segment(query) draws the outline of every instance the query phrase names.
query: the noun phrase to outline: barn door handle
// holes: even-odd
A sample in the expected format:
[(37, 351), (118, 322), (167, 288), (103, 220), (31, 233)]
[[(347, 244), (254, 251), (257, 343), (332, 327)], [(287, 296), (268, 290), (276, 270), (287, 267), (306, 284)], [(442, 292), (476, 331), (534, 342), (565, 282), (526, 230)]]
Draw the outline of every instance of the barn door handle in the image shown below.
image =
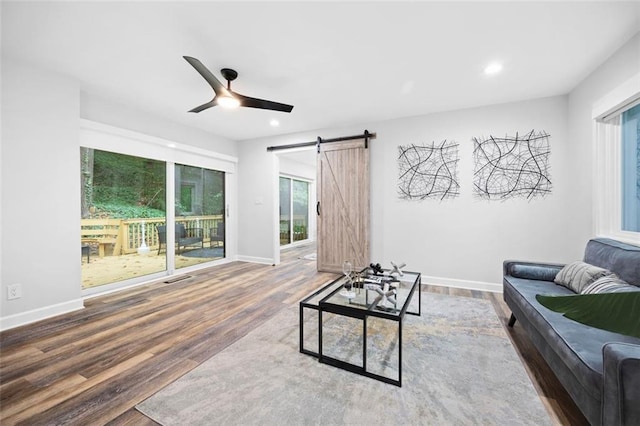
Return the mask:
[(320, 201), (318, 201), (316, 207), (317, 215), (320, 216)]

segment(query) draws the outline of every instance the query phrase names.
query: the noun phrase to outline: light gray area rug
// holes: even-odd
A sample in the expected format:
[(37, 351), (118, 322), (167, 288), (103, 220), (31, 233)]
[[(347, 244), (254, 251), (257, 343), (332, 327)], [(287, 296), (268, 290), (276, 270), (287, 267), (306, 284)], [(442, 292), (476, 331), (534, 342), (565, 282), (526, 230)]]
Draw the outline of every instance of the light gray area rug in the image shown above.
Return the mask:
[[(290, 307), (175, 382), (137, 406), (138, 410), (163, 425), (366, 425), (408, 425), (412, 424), (449, 425), (545, 425), (551, 422), (518, 357), (499, 321), (490, 302), (477, 299), (423, 293), (422, 317), (407, 315), (403, 325), (403, 387), (398, 387), (319, 363), (317, 359), (299, 352), (298, 306)], [(380, 338), (379, 346), (389, 345), (389, 353), (397, 353), (397, 339)], [(391, 371), (396, 360), (394, 355), (380, 359), (380, 372), (385, 373), (387, 363)], [(318, 318), (306, 311), (305, 327), (312, 329)], [(341, 319), (334, 317), (326, 320), (339, 323)]]

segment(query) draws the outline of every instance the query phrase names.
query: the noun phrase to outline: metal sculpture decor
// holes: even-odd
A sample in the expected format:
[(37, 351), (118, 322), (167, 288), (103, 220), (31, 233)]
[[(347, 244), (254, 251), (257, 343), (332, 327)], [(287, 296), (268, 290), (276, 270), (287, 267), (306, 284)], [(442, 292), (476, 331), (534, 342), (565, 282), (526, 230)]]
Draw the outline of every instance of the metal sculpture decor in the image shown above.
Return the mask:
[(516, 133), (515, 137), (506, 135), (503, 139), (492, 136), (485, 138), (473, 138), (474, 146), (473, 154), (474, 162), (474, 195), (479, 198), (490, 200), (505, 200), (511, 198), (525, 198), (530, 200), (536, 197), (543, 197), (550, 193), (552, 189), (550, 174), (550, 148), (549, 141), (550, 135), (543, 130), (538, 132), (533, 130), (522, 136)]
[(459, 143), (445, 140), (438, 144), (434, 142), (427, 145), (406, 145), (398, 147), (399, 155), (398, 159), (399, 173), (398, 192), (399, 198), (409, 200), (421, 200), (432, 198), (441, 200), (449, 198), (459, 197), (459, 189), (457, 165), (459, 160)]

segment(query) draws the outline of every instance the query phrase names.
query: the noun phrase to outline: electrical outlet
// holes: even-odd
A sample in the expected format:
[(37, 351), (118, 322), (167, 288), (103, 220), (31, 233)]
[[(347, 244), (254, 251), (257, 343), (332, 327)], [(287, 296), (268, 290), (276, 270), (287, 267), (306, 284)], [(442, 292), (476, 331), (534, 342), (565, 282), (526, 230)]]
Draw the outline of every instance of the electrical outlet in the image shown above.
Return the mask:
[(7, 299), (10, 300), (21, 298), (22, 294), (22, 291), (21, 284), (12, 284), (7, 286)]

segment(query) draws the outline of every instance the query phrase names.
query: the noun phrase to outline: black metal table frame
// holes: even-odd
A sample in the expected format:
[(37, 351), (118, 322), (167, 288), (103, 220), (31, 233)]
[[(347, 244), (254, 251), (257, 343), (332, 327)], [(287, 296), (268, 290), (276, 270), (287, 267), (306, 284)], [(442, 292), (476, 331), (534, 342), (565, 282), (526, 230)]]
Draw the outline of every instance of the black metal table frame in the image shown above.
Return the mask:
[[(400, 387), (402, 386), (402, 324), (405, 314), (421, 316), (421, 273), (407, 272), (418, 276), (412, 286), (410, 292), (399, 314), (392, 315), (383, 311), (374, 310), (370, 308), (366, 310), (328, 303), (325, 301), (343, 289), (340, 284), (326, 296), (321, 299), (317, 305), (308, 303), (309, 300), (324, 292), (343, 278), (338, 278), (327, 284), (301, 301), (299, 305), (300, 335), (300, 352), (318, 358), (319, 362), (323, 363)], [(363, 351), (362, 366), (343, 361), (323, 354), (322, 347), (322, 312), (326, 312), (362, 320), (363, 324)], [(367, 319), (369, 315), (398, 322), (398, 380), (367, 371)], [(304, 348), (304, 308), (318, 311), (318, 353)], [(407, 310), (417, 288), (418, 290), (418, 312), (412, 312)]]

